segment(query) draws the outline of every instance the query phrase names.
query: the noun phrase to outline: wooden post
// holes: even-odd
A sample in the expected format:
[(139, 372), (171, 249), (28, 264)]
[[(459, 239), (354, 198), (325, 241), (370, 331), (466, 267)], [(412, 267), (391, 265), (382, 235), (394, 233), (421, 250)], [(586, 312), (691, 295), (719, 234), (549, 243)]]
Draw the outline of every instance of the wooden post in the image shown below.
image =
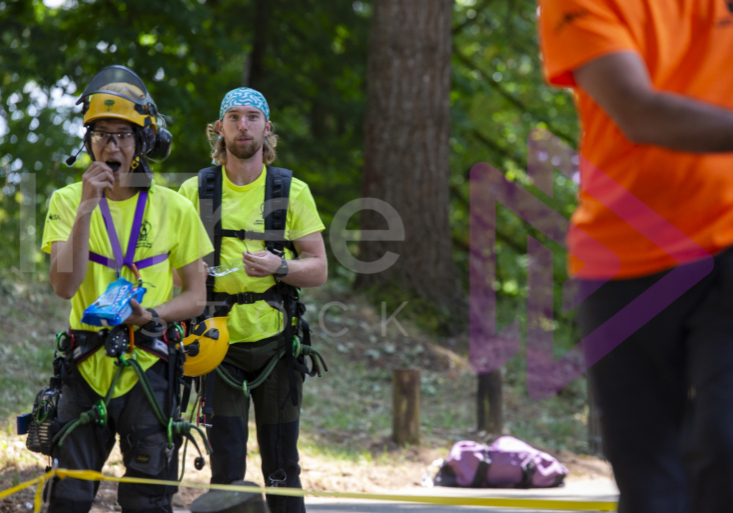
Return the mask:
[(478, 431), (484, 431), (490, 434), (498, 436), (502, 435), (503, 425), (503, 411), (502, 382), (501, 369), (497, 369), (487, 374), (479, 374), (478, 377), (477, 403)]
[[(269, 509), (263, 497), (262, 493), (251, 493), (235, 491), (212, 490), (194, 500), (190, 507), (191, 513), (269, 513)], [(256, 483), (247, 481), (238, 481), (231, 484), (233, 485), (259, 487)]]
[(398, 445), (419, 444), (420, 412), (420, 372), (416, 369), (395, 369), (393, 373), (393, 439)]

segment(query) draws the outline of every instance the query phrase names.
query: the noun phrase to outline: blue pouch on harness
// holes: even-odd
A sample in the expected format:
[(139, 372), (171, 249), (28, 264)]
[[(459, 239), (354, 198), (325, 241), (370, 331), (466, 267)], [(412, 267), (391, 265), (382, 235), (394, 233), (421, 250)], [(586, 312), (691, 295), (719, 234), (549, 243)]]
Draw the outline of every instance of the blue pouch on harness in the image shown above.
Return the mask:
[(104, 293), (91, 305), (85, 310), (82, 319), (82, 323), (98, 326), (115, 326), (121, 324), (132, 312), (132, 308), (129, 301), (134, 298), (139, 303), (141, 303), (147, 288), (133, 284), (121, 276), (114, 282), (109, 285)]

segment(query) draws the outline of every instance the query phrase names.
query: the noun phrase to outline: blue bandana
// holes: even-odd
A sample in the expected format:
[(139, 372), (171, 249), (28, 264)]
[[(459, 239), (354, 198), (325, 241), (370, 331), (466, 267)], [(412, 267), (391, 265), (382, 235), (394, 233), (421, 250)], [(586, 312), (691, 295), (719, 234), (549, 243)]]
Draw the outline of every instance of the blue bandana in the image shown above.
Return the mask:
[(221, 120), (227, 111), (233, 107), (242, 106), (252, 106), (262, 111), (269, 122), (269, 107), (265, 98), (261, 93), (253, 89), (242, 87), (229, 91), (222, 100), (219, 119)]

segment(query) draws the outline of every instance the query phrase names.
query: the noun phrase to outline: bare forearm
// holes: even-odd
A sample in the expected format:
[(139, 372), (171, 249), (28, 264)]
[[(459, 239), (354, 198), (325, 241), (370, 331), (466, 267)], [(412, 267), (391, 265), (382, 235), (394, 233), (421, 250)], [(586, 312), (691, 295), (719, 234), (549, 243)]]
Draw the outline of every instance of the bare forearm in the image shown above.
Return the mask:
[(89, 259), (90, 214), (79, 214), (76, 219), (69, 238), (66, 242), (53, 244), (56, 251), (52, 251), (52, 258), (49, 277), (56, 294), (65, 299), (71, 299), (81, 285), (85, 277)]
[(324, 284), (327, 278), (327, 264), (325, 259), (317, 257), (303, 257), (298, 260), (288, 260), (288, 274), (281, 280), (287, 283), (294, 286), (303, 288), (318, 287)]
[(724, 109), (683, 96), (665, 92), (652, 92), (646, 97), (638, 101), (630, 120), (621, 127), (625, 134), (632, 142), (659, 146), (678, 151), (699, 153), (720, 152), (733, 152), (733, 111)]
[(182, 292), (177, 296), (169, 301), (154, 308), (160, 318), (168, 322), (180, 321), (190, 319), (199, 315), (203, 312), (205, 305), (205, 291), (202, 293), (189, 290)]
[(679, 151), (702, 153), (733, 151), (733, 111), (700, 101), (692, 97), (654, 88), (645, 63), (637, 52), (624, 51), (597, 58), (573, 71), (577, 83), (610, 117), (629, 140), (635, 143), (653, 145)]

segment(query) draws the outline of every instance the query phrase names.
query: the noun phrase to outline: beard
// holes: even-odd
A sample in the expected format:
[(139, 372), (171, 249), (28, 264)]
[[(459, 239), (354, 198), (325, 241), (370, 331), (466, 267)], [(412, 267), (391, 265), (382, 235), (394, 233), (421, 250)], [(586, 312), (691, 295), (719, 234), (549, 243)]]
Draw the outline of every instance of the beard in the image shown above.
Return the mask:
[(242, 160), (247, 160), (253, 157), (262, 147), (264, 143), (264, 139), (258, 140), (253, 140), (246, 143), (239, 143), (234, 140), (227, 142), (226, 146), (233, 156)]

